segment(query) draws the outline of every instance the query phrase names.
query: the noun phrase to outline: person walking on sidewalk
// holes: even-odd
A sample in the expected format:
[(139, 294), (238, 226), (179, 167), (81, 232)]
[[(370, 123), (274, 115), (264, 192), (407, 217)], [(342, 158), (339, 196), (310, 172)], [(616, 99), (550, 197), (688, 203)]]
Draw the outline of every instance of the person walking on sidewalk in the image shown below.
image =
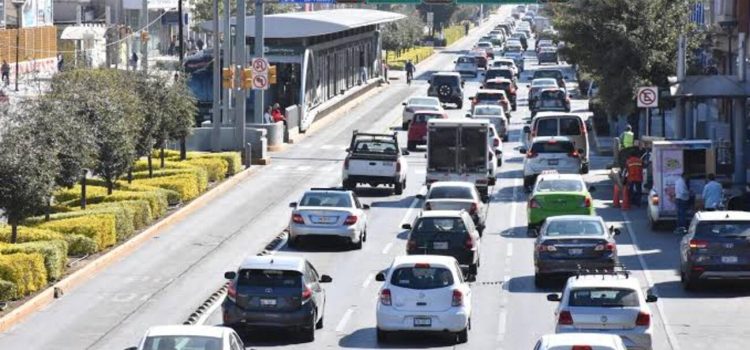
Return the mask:
[(405, 67), (407, 82), (407, 84), (410, 84), (413, 79), (415, 70), (416, 70), (415, 66), (410, 59), (406, 63)]
[(3, 60), (2, 66), (0, 69), (2, 73), (2, 79), (4, 83), (4, 86), (9, 86), (10, 81), (9, 79), (10, 67), (6, 60)]
[(707, 177), (709, 181), (704, 187), (702, 193), (703, 202), (703, 206), (704, 210), (709, 211), (714, 211), (718, 209), (721, 203), (723, 191), (722, 185), (715, 179), (715, 175), (711, 173)]
[(368, 79), (365, 53), (363, 49), (361, 49), (359, 53), (360, 78), (360, 85), (366, 83)]
[(687, 212), (689, 208), (690, 200), (690, 193), (686, 182), (687, 174), (681, 174), (676, 180), (674, 186), (674, 196), (677, 209), (677, 228), (687, 228)]

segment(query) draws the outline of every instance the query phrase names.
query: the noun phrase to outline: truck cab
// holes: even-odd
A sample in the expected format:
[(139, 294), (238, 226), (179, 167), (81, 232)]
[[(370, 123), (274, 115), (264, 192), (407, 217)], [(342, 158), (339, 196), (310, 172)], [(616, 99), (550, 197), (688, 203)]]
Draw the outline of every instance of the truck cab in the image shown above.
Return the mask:
[(380, 185), (392, 185), (395, 195), (401, 195), (406, 185), (407, 163), (404, 156), (410, 153), (406, 150), (401, 150), (398, 142), (396, 133), (388, 134), (360, 133), (355, 129), (348, 149), (348, 154), (344, 161), (342, 173), (343, 185), (345, 189), (354, 190), (358, 184), (366, 183), (373, 187)]

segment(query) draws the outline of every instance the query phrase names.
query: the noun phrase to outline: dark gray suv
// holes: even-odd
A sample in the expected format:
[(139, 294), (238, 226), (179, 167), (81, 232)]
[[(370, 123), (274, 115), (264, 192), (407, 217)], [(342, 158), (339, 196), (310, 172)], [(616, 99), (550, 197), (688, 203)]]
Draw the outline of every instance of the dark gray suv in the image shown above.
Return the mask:
[(303, 339), (310, 342), (314, 341), (315, 330), (323, 327), (324, 311), (326, 299), (325, 291), (320, 284), (332, 282), (331, 276), (318, 274), (314, 267), (304, 258), (289, 256), (253, 256), (245, 259), (237, 271), (225, 272), (225, 278), (230, 280), (226, 298), (222, 304), (223, 324), (238, 330), (242, 328), (257, 327), (288, 328), (299, 332)]
[(439, 73), (435, 73), (431, 76), (428, 91), (428, 96), (437, 97), (441, 103), (452, 103), (456, 105), (459, 110), (463, 107), (464, 94), (463, 90), (464, 82), (459, 72), (441, 72)]

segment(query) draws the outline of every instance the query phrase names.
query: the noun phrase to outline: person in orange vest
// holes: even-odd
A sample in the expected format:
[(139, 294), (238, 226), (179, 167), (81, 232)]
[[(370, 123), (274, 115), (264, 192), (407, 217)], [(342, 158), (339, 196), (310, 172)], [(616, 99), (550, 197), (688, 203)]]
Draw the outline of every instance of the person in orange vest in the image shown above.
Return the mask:
[(641, 193), (643, 178), (643, 163), (640, 157), (637, 154), (633, 153), (626, 159), (626, 170), (627, 168), (626, 182), (630, 195), (630, 203), (639, 207), (641, 206)]

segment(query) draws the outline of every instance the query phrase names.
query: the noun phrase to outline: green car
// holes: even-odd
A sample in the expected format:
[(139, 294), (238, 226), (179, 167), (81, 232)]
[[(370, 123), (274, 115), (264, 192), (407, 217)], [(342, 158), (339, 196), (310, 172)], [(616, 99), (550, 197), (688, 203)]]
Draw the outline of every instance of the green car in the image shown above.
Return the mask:
[(527, 206), (528, 222), (528, 226), (531, 231), (533, 229), (538, 230), (548, 217), (563, 215), (596, 215), (593, 203), (593, 199), (590, 193), (594, 191), (594, 187), (587, 187), (581, 175), (577, 174), (562, 174), (544, 172), (538, 176)]

